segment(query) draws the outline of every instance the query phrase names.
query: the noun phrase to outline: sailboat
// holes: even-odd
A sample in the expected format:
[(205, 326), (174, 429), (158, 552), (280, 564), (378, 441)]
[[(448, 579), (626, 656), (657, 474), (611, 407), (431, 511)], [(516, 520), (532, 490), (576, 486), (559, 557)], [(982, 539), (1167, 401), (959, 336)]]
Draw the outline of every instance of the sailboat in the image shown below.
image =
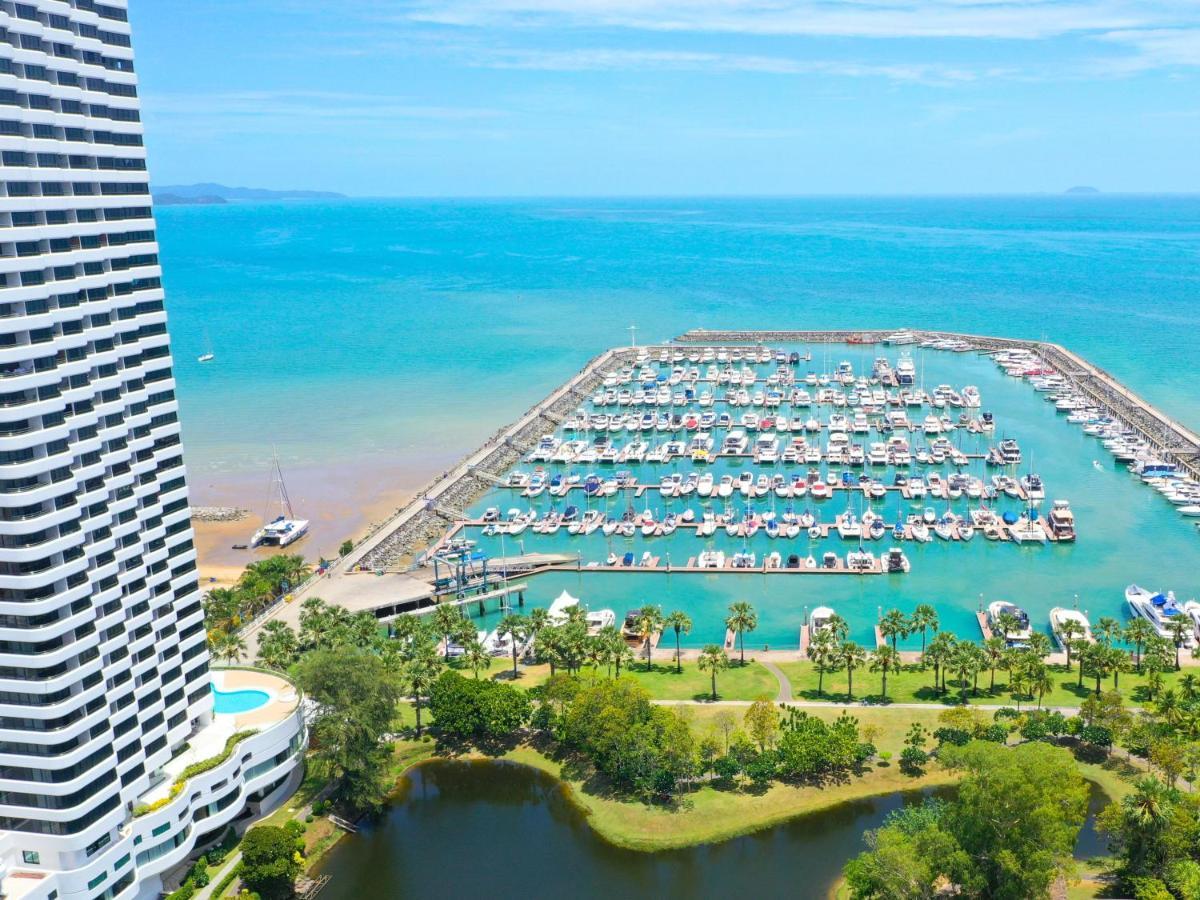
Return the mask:
[(205, 329), (205, 352), (198, 356), (197, 361), (201, 363), (211, 361), (215, 358), (212, 349), (211, 339), (210, 338), (207, 329)]
[[(253, 534), (250, 547), (265, 546), (286, 547), (303, 537), (308, 532), (309, 520), (297, 518), (292, 508), (282, 474), (277, 452), (273, 452), (273, 464), (264, 525)], [(279, 514), (273, 519), (269, 518), (273, 509), (279, 509)]]

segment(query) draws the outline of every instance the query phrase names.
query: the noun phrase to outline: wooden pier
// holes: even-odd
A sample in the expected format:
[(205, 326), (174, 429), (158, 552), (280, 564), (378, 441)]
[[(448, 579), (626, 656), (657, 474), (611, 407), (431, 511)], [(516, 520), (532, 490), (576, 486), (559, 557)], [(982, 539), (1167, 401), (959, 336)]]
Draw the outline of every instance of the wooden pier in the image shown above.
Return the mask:
[(981, 610), (975, 614), (985, 642), (993, 637), (993, 632), (987, 620), (987, 613)]

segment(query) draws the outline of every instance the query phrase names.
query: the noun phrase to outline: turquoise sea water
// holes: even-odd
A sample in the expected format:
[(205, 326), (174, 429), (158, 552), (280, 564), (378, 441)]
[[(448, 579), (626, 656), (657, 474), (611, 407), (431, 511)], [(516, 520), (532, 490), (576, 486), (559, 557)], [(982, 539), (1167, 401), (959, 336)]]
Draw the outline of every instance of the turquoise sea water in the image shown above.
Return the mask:
[[(693, 327), (930, 327), (1053, 339), (1078, 351), (1193, 428), (1200, 427), (1196, 342), (1200, 324), (1200, 198), (1104, 197), (438, 202), (360, 202), (163, 208), (158, 215), (189, 467), (206, 474), (262, 469), (272, 443), (288, 465), (392, 463), (431, 473), (536, 402), (595, 353), (629, 339), (628, 325), (637, 324), (639, 342), (661, 340)], [(736, 596), (754, 601), (761, 617), (754, 645), (794, 646), (806, 607), (835, 605), (866, 641), (878, 608), (935, 602), (946, 626), (963, 635), (977, 635), (973, 613), (981, 597), (1015, 599), (1043, 626), (1050, 606), (1078, 604), (1092, 615), (1124, 615), (1120, 591), (1132, 580), (1189, 597), (1200, 593), (1200, 547), (1195, 530), (1029, 389), (978, 357), (926, 353), (926, 383), (977, 384), (1003, 429), (1010, 427), (1047, 481), (1049, 497), (1068, 497), (1079, 519), (1080, 541), (1074, 546), (1019, 547), (976, 540), (966, 546), (906, 545), (914, 571), (902, 577), (555, 575), (534, 581), (534, 601), (547, 603), (561, 588), (621, 612), (648, 600), (690, 608), (698, 626), (689, 644), (720, 640), (724, 607)], [(525, 533), (526, 549), (569, 540)], [(213, 365), (194, 361), (210, 342), (218, 357)], [(822, 504), (825, 522), (842, 509), (832, 500)], [(597, 532), (591, 553), (600, 559), (608, 552)]]
[[(1061, 340), (1193, 426), (1200, 427), (1196, 327), (1200, 322), (1200, 197), (1071, 197), (721, 200), (362, 201), (160, 208), (157, 212), (189, 465), (194, 472), (264, 471), (274, 442), (288, 467), (351, 460), (387, 460), (439, 471), (446, 455), (466, 449), (524, 410), (598, 351), (627, 340), (633, 323), (640, 341), (666, 339), (694, 326), (832, 327), (921, 325)], [(218, 357), (214, 364), (195, 362), (210, 342)]]

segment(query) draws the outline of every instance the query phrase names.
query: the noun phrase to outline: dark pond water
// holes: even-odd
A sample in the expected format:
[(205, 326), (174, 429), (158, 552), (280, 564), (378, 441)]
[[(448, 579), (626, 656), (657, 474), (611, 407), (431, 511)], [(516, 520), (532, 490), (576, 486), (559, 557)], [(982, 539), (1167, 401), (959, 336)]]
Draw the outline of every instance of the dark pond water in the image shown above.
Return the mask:
[[(676, 851), (645, 853), (615, 848), (593, 833), (559, 781), (536, 770), (510, 763), (437, 761), (411, 770), (402, 793), (379, 823), (343, 840), (321, 867), (332, 878), (321, 899), (392, 897), (600, 897), (612, 899), (634, 897), (825, 897), (838, 878), (845, 861), (863, 848), (863, 831), (879, 826), (890, 812), (922, 798), (922, 792), (909, 792), (852, 802), (745, 837)], [(1103, 852), (1102, 844), (1091, 830), (1091, 817), (1077, 848), (1082, 856)], [(1103, 793), (1093, 790), (1092, 815), (1104, 803)]]

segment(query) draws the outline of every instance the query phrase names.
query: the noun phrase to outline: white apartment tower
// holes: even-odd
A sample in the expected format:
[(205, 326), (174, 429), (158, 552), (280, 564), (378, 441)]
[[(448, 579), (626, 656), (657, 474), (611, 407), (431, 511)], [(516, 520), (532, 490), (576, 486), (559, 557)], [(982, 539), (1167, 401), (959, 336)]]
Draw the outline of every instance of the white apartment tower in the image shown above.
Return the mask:
[(267, 705), (254, 716), (215, 714), (175, 394), (126, 0), (0, 0), (0, 895), (4, 898), (123, 898), (159, 896), (163, 883), (190, 855), (283, 794), (301, 753), (304, 734), (294, 690), (280, 679), (265, 678)]

